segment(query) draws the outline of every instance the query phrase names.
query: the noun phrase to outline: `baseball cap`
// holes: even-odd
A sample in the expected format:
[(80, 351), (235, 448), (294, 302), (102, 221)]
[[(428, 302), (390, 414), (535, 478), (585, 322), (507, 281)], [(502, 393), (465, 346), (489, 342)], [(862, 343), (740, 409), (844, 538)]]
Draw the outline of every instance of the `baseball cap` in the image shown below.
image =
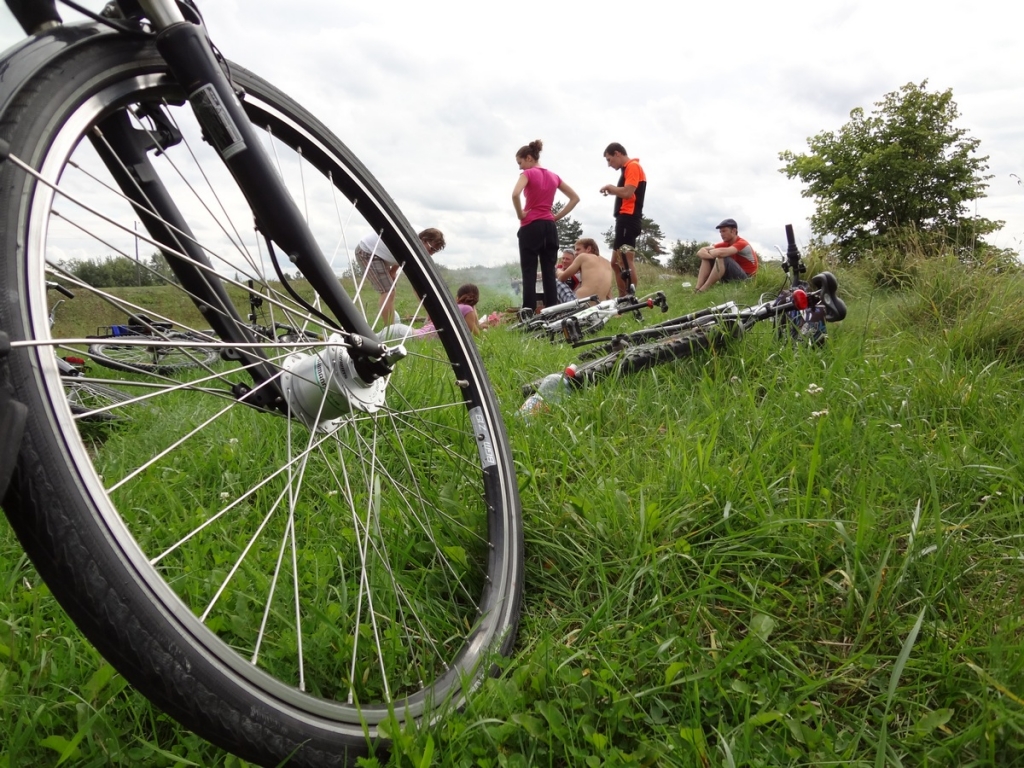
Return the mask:
[(717, 225), (716, 229), (726, 228), (724, 227), (734, 228), (738, 229), (738, 226), (735, 220), (731, 218), (727, 218)]

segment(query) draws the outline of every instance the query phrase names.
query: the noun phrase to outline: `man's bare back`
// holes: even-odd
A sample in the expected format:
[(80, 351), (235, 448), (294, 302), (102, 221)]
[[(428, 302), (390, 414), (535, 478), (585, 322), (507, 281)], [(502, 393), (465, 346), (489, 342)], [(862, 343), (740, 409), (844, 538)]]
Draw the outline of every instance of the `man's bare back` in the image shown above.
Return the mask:
[(575, 291), (577, 297), (583, 298), (595, 295), (601, 300), (610, 299), (611, 289), (614, 283), (614, 273), (610, 262), (599, 255), (583, 250), (577, 250), (577, 254), (573, 262), (566, 268), (557, 272), (558, 279), (562, 280), (580, 272), (581, 282)]

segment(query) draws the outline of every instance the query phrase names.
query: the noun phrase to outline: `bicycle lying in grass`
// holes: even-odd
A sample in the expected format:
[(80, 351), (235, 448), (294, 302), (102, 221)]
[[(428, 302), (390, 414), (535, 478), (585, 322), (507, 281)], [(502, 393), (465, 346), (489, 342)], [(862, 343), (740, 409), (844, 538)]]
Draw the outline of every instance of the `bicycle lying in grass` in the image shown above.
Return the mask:
[(638, 299), (632, 296), (604, 301), (563, 318), (558, 322), (556, 327), (565, 340), (574, 344), (604, 327), (610, 319), (625, 314), (632, 313), (637, 321), (642, 321), (643, 317), (641, 309), (659, 307), (664, 314), (668, 312), (667, 300), (663, 292), (659, 291)]
[[(175, 329), (173, 323), (157, 321), (143, 314), (129, 316), (125, 324), (100, 327), (88, 349), (88, 354), (96, 363), (113, 370), (131, 373), (153, 373), (165, 375), (192, 368), (209, 368), (218, 358), (218, 350), (214, 347), (193, 346), (194, 343), (213, 342), (216, 338), (212, 331), (196, 332)], [(266, 315), (263, 296), (255, 288), (252, 280), (247, 280), (249, 308), (247, 328), (256, 338), (288, 345), (321, 340), (315, 332), (295, 328)], [(147, 344), (146, 339), (154, 339), (155, 344)]]
[[(75, 623), (135, 688), (196, 733), (254, 763), (321, 766), (349, 764), (407, 721), (430, 723), (465, 701), (515, 639), (523, 583), (522, 520), (508, 436), (478, 352), (447, 287), (413, 229), (370, 173), (326, 127), (283, 92), (217, 54), (193, 2), (121, 0), (87, 23), (62, 26), (53, 3), (7, 0), (30, 37), (1, 56), (0, 104), (0, 423), (5, 429), (0, 494), (6, 515), (39, 572)], [(98, 440), (87, 436), (69, 404), (54, 348), (84, 349), (90, 338), (50, 331), (46, 281), (66, 276), (50, 255), (54, 241), (94, 257), (120, 252), (112, 244), (133, 237), (140, 221), (139, 238), (162, 253), (175, 277), (131, 302), (116, 291), (77, 281), (75, 294), (122, 314), (170, 324), (187, 338), (136, 338), (140, 347), (171, 347), (213, 361), (186, 370), (110, 381), (144, 389), (145, 410)], [(412, 321), (431, 319), (441, 342), (415, 352), (379, 341), (359, 297), (351, 294), (349, 248), (369, 232), (378, 232), (420, 298)], [(259, 334), (235, 309), (227, 290), (259, 296), (299, 337)]]
[[(741, 336), (762, 320), (775, 320), (778, 337), (818, 344), (825, 339), (825, 323), (843, 321), (847, 312), (845, 304), (839, 297), (837, 279), (829, 272), (818, 273), (806, 283), (802, 277), (806, 269), (796, 245), (792, 225), (786, 225), (788, 245), (787, 256), (781, 267), (790, 277), (790, 285), (773, 298), (751, 307), (741, 307), (730, 301), (629, 333), (577, 342), (574, 347), (599, 345), (580, 354), (581, 363), (567, 367), (564, 374), (567, 386), (580, 387), (611, 375), (627, 375), (661, 364), (689, 357), (701, 351), (720, 347), (728, 341)], [(523, 385), (523, 396), (528, 397), (537, 391), (540, 381)]]
[[(71, 412), (78, 421), (85, 423), (106, 423), (120, 421), (124, 418), (121, 407), (132, 400), (132, 396), (123, 391), (109, 386), (100, 380), (87, 377), (84, 372), (85, 360), (75, 355), (69, 355), (62, 357), (58, 354), (56, 358), (56, 364), (63, 383), (65, 393)], [(70, 299), (75, 297), (72, 292), (57, 282), (46, 281), (46, 285), (48, 289), (57, 291)], [(65, 302), (62, 298), (52, 304), (49, 314), (49, 325), (51, 329), (55, 323), (57, 310)]]
[(571, 343), (599, 330), (612, 318), (625, 314), (632, 313), (638, 321), (642, 319), (641, 309), (660, 307), (663, 313), (669, 311), (665, 294), (660, 291), (641, 298), (632, 295), (601, 301), (596, 295), (589, 297), (579, 297), (575, 300), (546, 308), (521, 320), (513, 328), (552, 340), (561, 337)]
[[(112, 370), (134, 373), (156, 373), (165, 375), (186, 369), (208, 366), (217, 360), (217, 351), (211, 348), (191, 347), (191, 343), (211, 340), (209, 336), (174, 329), (172, 323), (161, 323), (141, 314), (129, 316), (125, 324), (101, 327), (88, 348), (88, 354), (93, 361)], [(147, 338), (161, 343), (148, 345)]]

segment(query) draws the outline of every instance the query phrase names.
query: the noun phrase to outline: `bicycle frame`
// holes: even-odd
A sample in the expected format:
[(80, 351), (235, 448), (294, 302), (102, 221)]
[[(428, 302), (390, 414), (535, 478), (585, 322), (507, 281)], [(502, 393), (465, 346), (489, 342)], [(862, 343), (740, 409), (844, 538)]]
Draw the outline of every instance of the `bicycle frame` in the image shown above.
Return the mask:
[[(139, 34), (149, 34), (140, 22), (143, 15), (156, 33), (156, 45), (176, 81), (182, 86), (197, 118), (246, 197), (255, 217), (256, 226), (274, 254), (274, 242), (318, 293), (332, 317), (307, 305), (307, 309), (339, 334), (360, 378), (368, 384), (390, 373), (405, 349), (382, 344), (342, 287), (255, 134), (254, 129), (201, 24), (186, 19), (174, 0), (118, 0), (117, 6)], [(232, 352), (251, 374), (255, 387), (236, 385), (235, 396), (254, 406), (284, 410), (288, 407), (274, 368), (265, 364), (255, 336), (229, 300), (223, 284), (149, 160), (149, 152), (159, 148), (151, 133), (134, 128), (123, 109), (103, 119), (98, 126), (103, 137), (89, 137), (120, 190), (130, 201), (153, 242), (160, 248), (172, 270), (219, 338), (241, 345)], [(61, 24), (53, 0), (6, 0), (28, 35), (55, 29)], [(173, 143), (175, 129), (161, 118), (159, 104), (146, 114)], [(62, 38), (45, 53), (56, 58), (68, 44)], [(391, 231), (390, 222), (367, 219), (374, 229)], [(0, 92), (0, 111), (10, 96)], [(35, 172), (12, 157), (25, 172)], [(26, 77), (41, 66), (36, 60)], [(405, 246), (423, 247), (411, 239)], [(402, 243), (384, 243), (397, 250)], [(84, 37), (104, 33), (97, 29)]]
[(575, 345), (588, 333), (596, 332), (606, 324), (611, 318), (632, 312), (638, 320), (642, 320), (641, 309), (660, 307), (663, 313), (668, 312), (667, 300), (663, 292), (659, 291), (641, 298), (629, 297), (608, 300), (580, 311), (549, 325), (548, 330), (552, 337), (560, 333), (565, 340)]
[[(561, 335), (569, 342), (577, 342), (585, 331), (599, 329), (611, 318), (634, 311), (640, 320), (640, 310), (657, 306), (664, 312), (668, 311), (667, 299), (662, 291), (639, 298), (633, 295), (600, 301), (596, 295), (588, 297), (580, 297), (575, 300), (546, 308), (515, 327), (534, 334), (546, 334), (552, 342), (556, 336)], [(588, 325), (584, 328), (579, 321), (587, 321)]]

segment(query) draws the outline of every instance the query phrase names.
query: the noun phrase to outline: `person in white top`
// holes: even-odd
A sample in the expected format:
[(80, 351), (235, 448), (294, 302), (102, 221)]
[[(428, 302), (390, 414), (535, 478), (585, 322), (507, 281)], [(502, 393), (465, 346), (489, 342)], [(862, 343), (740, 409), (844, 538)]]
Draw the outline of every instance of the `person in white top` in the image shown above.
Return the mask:
[[(358, 263), (366, 274), (366, 278), (380, 295), (380, 316), (385, 323), (391, 323), (394, 313), (395, 283), (400, 265), (381, 240), (379, 235), (372, 233), (363, 238), (356, 246), (355, 255)], [(443, 234), (439, 229), (429, 228), (419, 233), (419, 237), (427, 252), (432, 256), (444, 249), (446, 245)]]

